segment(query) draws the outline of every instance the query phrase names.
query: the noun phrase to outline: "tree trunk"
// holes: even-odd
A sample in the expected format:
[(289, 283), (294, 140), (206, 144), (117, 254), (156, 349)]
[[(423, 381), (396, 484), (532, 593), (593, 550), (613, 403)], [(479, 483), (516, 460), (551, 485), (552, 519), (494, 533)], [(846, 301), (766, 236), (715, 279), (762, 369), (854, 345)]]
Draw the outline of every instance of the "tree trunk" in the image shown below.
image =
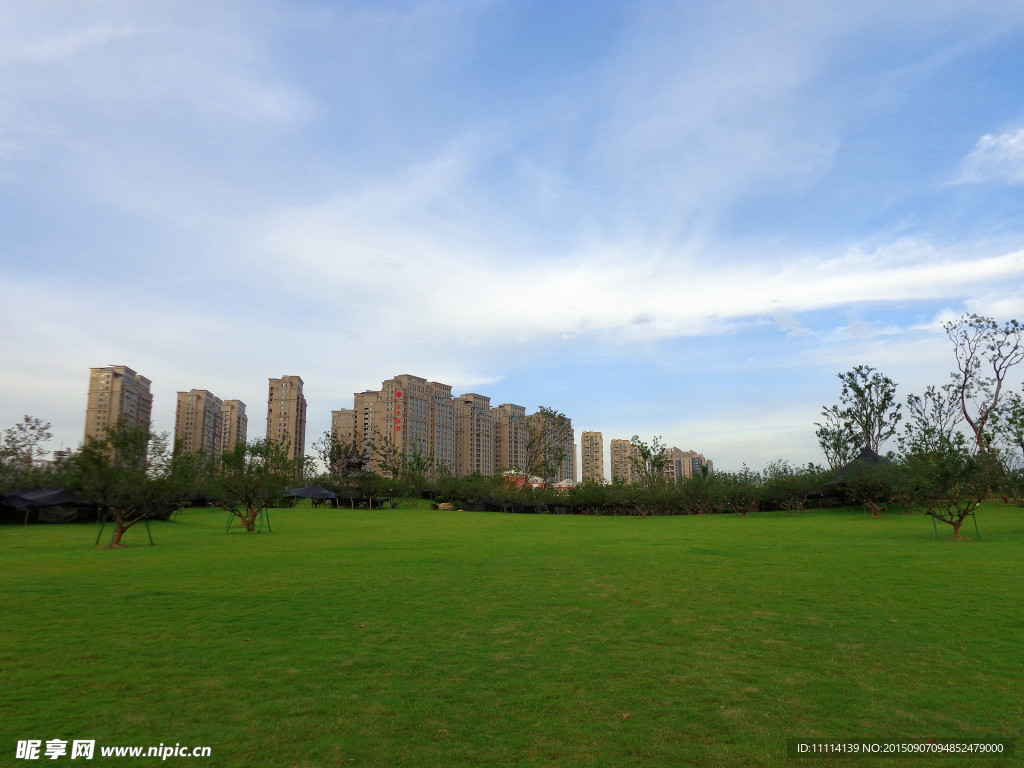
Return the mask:
[(258, 511), (254, 510), (253, 506), (249, 506), (247, 514), (243, 520), (247, 532), (255, 532), (256, 530), (255, 522), (258, 515)]
[(116, 514), (114, 522), (115, 528), (112, 540), (110, 546), (112, 548), (117, 547), (121, 547), (121, 541), (124, 534), (128, 527), (131, 527), (125, 525), (124, 518), (122, 514)]

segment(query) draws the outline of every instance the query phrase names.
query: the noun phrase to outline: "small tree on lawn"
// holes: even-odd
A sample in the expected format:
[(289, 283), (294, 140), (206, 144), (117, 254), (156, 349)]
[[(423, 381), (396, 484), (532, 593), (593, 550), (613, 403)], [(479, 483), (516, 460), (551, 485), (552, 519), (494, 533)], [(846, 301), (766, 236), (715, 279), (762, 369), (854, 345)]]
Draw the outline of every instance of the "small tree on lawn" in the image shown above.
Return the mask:
[(218, 474), (212, 484), (214, 495), (224, 509), (239, 519), (239, 524), (249, 532), (255, 532), (257, 521), (262, 510), (277, 503), (292, 481), (295, 467), (293, 460), (289, 459), (287, 445), (271, 440), (257, 439), (247, 444), (239, 443), (230, 451), (223, 454)]
[(681, 502), (689, 513), (702, 514), (721, 513), (726, 505), (726, 496), (729, 484), (729, 477), (722, 477), (718, 474), (703, 473), (683, 480), (680, 484), (679, 489)]
[(762, 478), (761, 474), (752, 470), (744, 464), (739, 472), (720, 473), (717, 479), (721, 482), (722, 488), (723, 506), (730, 511), (739, 513), (745, 517), (759, 510), (762, 493)]
[(903, 462), (906, 469), (906, 482), (913, 484), (917, 503), (925, 514), (952, 527), (954, 539), (961, 540), (961, 527), (964, 521), (988, 495), (991, 491), (998, 487), (1005, 474), (997, 455), (991, 451), (982, 452), (971, 450), (962, 434), (956, 432), (951, 438), (928, 450), (913, 450), (904, 456)]
[(786, 460), (780, 459), (769, 463), (763, 472), (763, 493), (765, 500), (792, 514), (803, 511), (809, 498), (822, 484), (827, 478), (826, 472), (819, 466), (810, 464), (805, 467), (794, 467)]
[(888, 505), (898, 501), (902, 480), (900, 468), (889, 461), (883, 460), (877, 463), (865, 462), (855, 462), (848, 466), (842, 485), (851, 500), (862, 505), (875, 517), (879, 517), (881, 513)]
[(68, 475), (74, 486), (113, 516), (114, 530), (111, 547), (119, 547), (125, 532), (140, 522), (153, 518), (177, 507), (188, 488), (190, 478), (176, 465), (168, 433), (154, 434), (146, 427), (119, 422), (109, 428), (102, 438), (88, 437), (82, 448), (67, 460)]

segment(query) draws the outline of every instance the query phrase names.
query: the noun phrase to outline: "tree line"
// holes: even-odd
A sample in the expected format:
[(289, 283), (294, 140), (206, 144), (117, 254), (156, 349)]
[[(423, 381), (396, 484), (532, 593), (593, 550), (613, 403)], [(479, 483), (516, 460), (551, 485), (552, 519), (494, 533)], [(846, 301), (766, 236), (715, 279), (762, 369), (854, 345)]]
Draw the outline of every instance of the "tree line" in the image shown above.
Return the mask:
[[(838, 404), (822, 407), (822, 421), (814, 423), (819, 444), (832, 471), (848, 468), (843, 484), (848, 494), (876, 514), (888, 504), (900, 504), (909, 509), (917, 509), (950, 526), (958, 540), (963, 522), (983, 500), (995, 493), (1019, 503), (1024, 495), (1024, 401), (1020, 393), (1008, 389), (1008, 376), (1024, 359), (1024, 327), (1014, 319), (1004, 322), (974, 314), (967, 314), (942, 326), (953, 348), (954, 365), (948, 382), (898, 400), (896, 382), (868, 365), (859, 365), (837, 376), (842, 384)], [(881, 455), (883, 446), (894, 439), (895, 446)]]
[[(179, 449), (166, 434), (120, 423), (59, 462), (42, 463), (51, 425), (28, 415), (0, 438), (0, 492), (33, 487), (69, 487), (107, 509), (115, 522), (114, 544), (136, 523), (192, 502), (215, 502), (234, 516), (241, 527), (253, 532), (261, 509), (281, 505), (287, 488), (315, 482), (332, 491), (391, 500), (395, 505), (419, 496), (463, 506), (486, 499), (502, 508), (572, 513), (636, 515), (750, 513), (777, 509), (794, 515), (808, 506), (861, 504), (876, 515), (889, 505), (920, 511), (950, 525), (957, 539), (964, 521), (981, 501), (995, 493), (1021, 504), (1024, 499), (1024, 399), (1007, 386), (1008, 373), (1024, 359), (1024, 328), (1014, 320), (1004, 323), (974, 314), (943, 326), (954, 350), (955, 368), (948, 383), (897, 400), (897, 383), (867, 364), (839, 374), (839, 403), (824, 407), (814, 430), (827, 463), (798, 466), (780, 458), (761, 470), (718, 471), (670, 482), (665, 478), (665, 447), (657, 436), (649, 442), (633, 436), (633, 482), (584, 482), (567, 489), (515, 484), (506, 473), (455, 478), (447, 467), (415, 449), (408, 456), (386, 441), (370, 441), (370, 449), (326, 432), (316, 446), (321, 464), (308, 457), (289, 459), (286, 445), (262, 439), (237, 445), (217, 459)], [(566, 457), (568, 418), (553, 409), (543, 407), (527, 425), (523, 466), (513, 472), (550, 480)], [(364, 469), (372, 455), (374, 472)], [(882, 454), (883, 445), (894, 442), (895, 446)]]

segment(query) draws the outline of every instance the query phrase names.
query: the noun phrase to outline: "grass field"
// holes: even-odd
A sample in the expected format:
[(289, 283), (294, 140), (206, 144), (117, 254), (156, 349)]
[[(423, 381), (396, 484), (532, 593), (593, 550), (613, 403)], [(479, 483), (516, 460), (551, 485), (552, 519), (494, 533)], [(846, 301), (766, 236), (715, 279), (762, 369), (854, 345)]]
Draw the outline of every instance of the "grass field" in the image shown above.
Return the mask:
[[(927, 517), (896, 515), (875, 519), (851, 510), (784, 515), (622, 518), (515, 515), (410, 509), (379, 511), (274, 510), (271, 534), (226, 533), (220, 510), (184, 510), (174, 521), (153, 524), (154, 548), (140, 527), (127, 533), (125, 550), (94, 549), (94, 526), (0, 526), (0, 764), (39, 764), (15, 759), (16, 743), (26, 739), (95, 739), (97, 745), (210, 746), (209, 759), (169, 758), (164, 765), (257, 766), (642, 766), (1019, 765), (1021, 758), (897, 759), (786, 758), (786, 739), (1021, 738), (1024, 722), (1024, 510), (991, 504), (979, 511), (980, 542), (936, 541)], [(46, 764), (155, 765), (160, 760), (98, 757), (90, 763), (65, 757)]]

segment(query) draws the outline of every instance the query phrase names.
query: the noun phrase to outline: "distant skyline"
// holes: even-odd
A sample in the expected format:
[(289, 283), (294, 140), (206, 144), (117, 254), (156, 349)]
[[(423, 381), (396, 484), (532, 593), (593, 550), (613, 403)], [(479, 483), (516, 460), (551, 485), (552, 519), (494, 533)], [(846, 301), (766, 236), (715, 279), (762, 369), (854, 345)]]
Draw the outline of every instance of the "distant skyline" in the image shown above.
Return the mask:
[(89, 368), (121, 363), (152, 380), (154, 428), (173, 433), (176, 392), (197, 388), (246, 403), (253, 425), (262, 423), (269, 377), (300, 375), (308, 402), (307, 446), (330, 426), (330, 410), (351, 406), (352, 394), (404, 372), (535, 409), (543, 404), (568, 414), (576, 430), (662, 441), (712, 458), (718, 471), (762, 466), (775, 459), (824, 463), (812, 424), (839, 393), (838, 373), (866, 363), (898, 381), (900, 397), (946, 382), (954, 360), (940, 323), (970, 311), (1004, 320), (1024, 317), (1024, 0), (985, 4), (963, 0), (756, 1), (362, 0), (104, 0), (7, 0), (0, 8), (0, 429), (31, 413), (53, 423), (53, 448), (78, 446), (84, 431)]

